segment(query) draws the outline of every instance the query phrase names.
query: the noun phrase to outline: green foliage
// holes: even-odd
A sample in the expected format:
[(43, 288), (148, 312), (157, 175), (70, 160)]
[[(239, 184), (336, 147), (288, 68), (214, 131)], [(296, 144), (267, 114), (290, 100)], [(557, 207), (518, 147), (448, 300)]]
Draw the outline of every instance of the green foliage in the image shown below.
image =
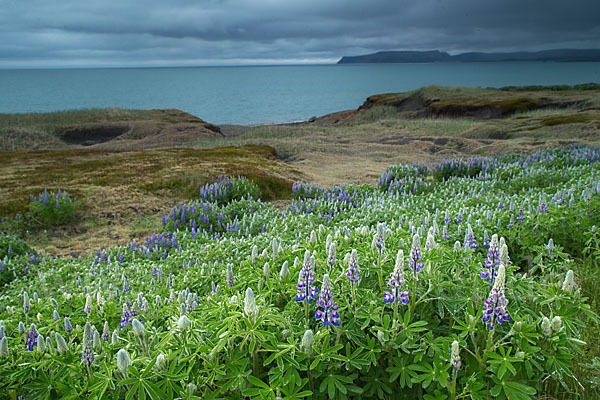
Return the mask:
[[(211, 188), (212, 199), (180, 205), (165, 220), (165, 232), (141, 243), (101, 250), (85, 258), (28, 260), (26, 255), (11, 260), (12, 269), (30, 269), (4, 287), (0, 308), (8, 349), (0, 354), (0, 392), (10, 397), (127, 399), (150, 398), (352, 399), (357, 398), (456, 399), (484, 399), (585, 398), (581, 384), (590, 385), (590, 397), (598, 394), (591, 375), (599, 370), (593, 342), (598, 325), (597, 306), (587, 298), (594, 287), (583, 273), (596, 273), (600, 239), (597, 228), (600, 203), (597, 166), (598, 148), (572, 148), (521, 157), (496, 158), (493, 169), (473, 178), (460, 177), (429, 185), (427, 193), (402, 193), (348, 185), (325, 189), (303, 184), (295, 185), (297, 196), (285, 213), (246, 197), (224, 203), (222, 187)], [(486, 317), (487, 301), (500, 293), (507, 299), (506, 314), (492, 326)], [(48, 345), (40, 350), (40, 338), (31, 352), (25, 348), (27, 334), (19, 331), (20, 321), (28, 329), (33, 320)], [(501, 268), (489, 246), (489, 233), (503, 237), (510, 248)], [(318, 288), (317, 301), (302, 302), (303, 284)], [(102, 338), (91, 345), (83, 327), (89, 322)], [(492, 284), (480, 274), (490, 270), (490, 261), (501, 270)], [(395, 290), (406, 292), (407, 303), (388, 300)], [(56, 332), (64, 338), (68, 349), (57, 350)], [(91, 347), (95, 359), (88, 365), (81, 360)], [(326, 310), (334, 323), (324, 325), (319, 317)], [(356, 268), (359, 280), (348, 279), (349, 269)], [(529, 175), (535, 183), (526, 189), (522, 183)], [(132, 329), (134, 317), (142, 322), (142, 328)], [(67, 329), (63, 317), (68, 317), (74, 329)], [(567, 176), (555, 183), (554, 172)]]

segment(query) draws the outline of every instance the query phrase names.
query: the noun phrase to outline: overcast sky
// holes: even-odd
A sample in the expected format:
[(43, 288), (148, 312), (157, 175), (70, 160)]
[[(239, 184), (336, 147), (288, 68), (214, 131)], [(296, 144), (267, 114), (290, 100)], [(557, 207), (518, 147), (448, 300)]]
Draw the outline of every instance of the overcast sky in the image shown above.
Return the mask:
[(383, 50), (428, 50), (437, 49), (451, 52), (480, 51), (542, 50), (556, 48), (600, 48), (600, 0), (273, 0), (0, 0), (0, 67), (170, 66), (300, 63), (333, 63), (344, 55), (357, 55)]

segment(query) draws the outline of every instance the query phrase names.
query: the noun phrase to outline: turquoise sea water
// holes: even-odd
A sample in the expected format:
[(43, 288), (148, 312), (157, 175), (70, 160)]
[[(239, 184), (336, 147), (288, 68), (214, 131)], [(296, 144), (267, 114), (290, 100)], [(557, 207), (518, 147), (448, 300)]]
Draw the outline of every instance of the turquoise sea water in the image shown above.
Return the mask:
[(144, 109), (161, 108), (175, 108), (183, 110), (216, 124), (244, 124), (277, 123), (298, 121), (340, 110), (356, 108), (370, 95), (379, 93), (405, 91), (428, 85), (496, 87), (510, 85), (540, 85), (600, 82), (600, 63), (466, 63), (327, 65), (293, 66), (247, 66), (225, 67), (111, 69), (5, 70), (0, 70), (0, 113), (31, 112), (45, 112), (72, 109), (115, 107)]

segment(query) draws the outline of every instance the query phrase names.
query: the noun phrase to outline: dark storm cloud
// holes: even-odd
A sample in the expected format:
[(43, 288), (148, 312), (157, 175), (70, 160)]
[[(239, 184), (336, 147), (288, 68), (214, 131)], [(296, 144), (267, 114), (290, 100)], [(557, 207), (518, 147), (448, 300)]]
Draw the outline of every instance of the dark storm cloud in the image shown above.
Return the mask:
[(368, 1), (330, 0), (159, 0), (93, 0), (32, 1), (0, 0), (0, 67), (23, 66), (182, 65), (295, 62), (331, 62), (344, 55), (354, 55), (382, 50), (405, 49), (409, 50), (486, 51), (539, 50), (553, 48), (597, 48), (600, 42), (600, 2), (591, 0), (489, 0), (372, 0)]

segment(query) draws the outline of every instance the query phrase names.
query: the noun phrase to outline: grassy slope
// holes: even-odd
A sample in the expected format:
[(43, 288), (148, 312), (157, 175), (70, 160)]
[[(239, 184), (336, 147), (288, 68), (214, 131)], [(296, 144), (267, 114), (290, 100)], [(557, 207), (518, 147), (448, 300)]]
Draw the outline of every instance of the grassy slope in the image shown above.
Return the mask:
[(50, 228), (29, 234), (27, 240), (39, 249), (55, 254), (83, 254), (101, 247), (124, 244), (134, 238), (142, 238), (157, 230), (161, 214), (166, 213), (178, 202), (195, 198), (200, 188), (213, 177), (224, 175), (245, 175), (260, 185), (264, 200), (285, 198), (291, 191), (291, 182), (302, 177), (298, 172), (278, 160), (273, 153), (273, 149), (266, 146), (248, 146), (240, 148), (223, 148), (211, 150), (175, 149), (119, 152), (95, 150), (68, 150), (4, 153), (0, 169), (0, 210), (3, 217), (26, 212), (30, 195), (35, 195), (47, 188), (55, 192), (58, 188), (66, 190), (81, 203), (77, 223), (71, 226), (62, 228)]

